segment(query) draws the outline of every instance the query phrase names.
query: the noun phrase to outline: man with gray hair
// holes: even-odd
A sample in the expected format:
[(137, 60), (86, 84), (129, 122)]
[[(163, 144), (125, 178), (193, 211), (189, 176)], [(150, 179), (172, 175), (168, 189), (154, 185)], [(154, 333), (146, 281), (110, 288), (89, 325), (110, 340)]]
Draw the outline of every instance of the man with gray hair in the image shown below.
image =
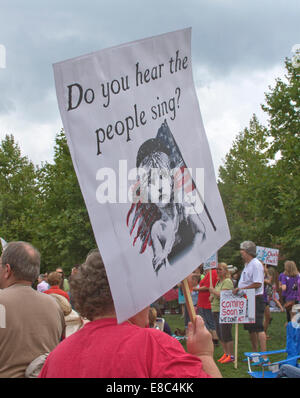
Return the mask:
[[(261, 351), (267, 351), (266, 342), (266, 336), (263, 325), (265, 305), (263, 297), (264, 287), (264, 269), (263, 265), (256, 257), (256, 246), (254, 242), (250, 241), (243, 241), (240, 246), (240, 252), (245, 264), (244, 268), (241, 274), (237, 288), (232, 291), (236, 294), (239, 289), (255, 289), (255, 323), (248, 324), (244, 324), (244, 329), (249, 331), (253, 351), (258, 352), (258, 341), (260, 344)], [(269, 359), (265, 356), (262, 356), (261, 361), (263, 363), (268, 363)]]
[(54, 299), (45, 294), (36, 291), (32, 288), (32, 284), (38, 276), (40, 271), (40, 254), (32, 245), (26, 242), (10, 242), (5, 247), (0, 258), (0, 302), (2, 318), (0, 330), (0, 378), (24, 377), (26, 369), (31, 362), (41, 355), (49, 353), (59, 344), (64, 333), (65, 325), (63, 312)]

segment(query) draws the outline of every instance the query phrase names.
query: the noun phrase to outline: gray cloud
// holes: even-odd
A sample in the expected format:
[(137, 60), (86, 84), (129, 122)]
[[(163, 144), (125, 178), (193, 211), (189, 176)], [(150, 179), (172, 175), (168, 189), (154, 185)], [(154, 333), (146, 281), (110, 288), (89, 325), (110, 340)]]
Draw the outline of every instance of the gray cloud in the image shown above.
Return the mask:
[[(251, 73), (254, 69), (265, 70), (277, 64), (283, 64), (284, 58), (290, 55), (291, 47), (299, 41), (299, 20), (300, 4), (298, 0), (282, 1), (260, 0), (186, 0), (152, 0), (151, 2), (139, 0), (110, 0), (70, 1), (46, 0), (42, 2), (31, 0), (13, 0), (9, 2), (0, 0), (0, 43), (5, 45), (7, 54), (7, 69), (0, 69), (0, 134), (4, 135), (1, 129), (1, 116), (14, 113), (29, 123), (56, 125), (59, 114), (55, 96), (52, 64), (79, 55), (150, 36), (192, 26), (192, 45), (193, 67), (198, 85), (207, 85), (209, 80), (222, 79), (229, 75)], [(201, 76), (198, 70), (205, 70), (209, 72)]]

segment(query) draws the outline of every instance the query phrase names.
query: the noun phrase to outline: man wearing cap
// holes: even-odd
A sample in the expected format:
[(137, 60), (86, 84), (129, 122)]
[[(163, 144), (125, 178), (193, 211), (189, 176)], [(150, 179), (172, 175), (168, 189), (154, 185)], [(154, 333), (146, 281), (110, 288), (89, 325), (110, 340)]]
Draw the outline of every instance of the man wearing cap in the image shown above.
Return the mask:
[[(266, 351), (266, 336), (263, 325), (265, 304), (263, 299), (264, 281), (264, 269), (262, 264), (256, 257), (256, 245), (251, 241), (243, 241), (240, 246), (240, 252), (245, 264), (237, 288), (232, 291), (236, 294), (239, 289), (255, 289), (255, 323), (244, 324), (244, 329), (249, 331), (253, 351), (258, 352), (258, 342), (260, 345), (261, 351)], [(261, 362), (268, 363), (268, 358), (264, 355)]]

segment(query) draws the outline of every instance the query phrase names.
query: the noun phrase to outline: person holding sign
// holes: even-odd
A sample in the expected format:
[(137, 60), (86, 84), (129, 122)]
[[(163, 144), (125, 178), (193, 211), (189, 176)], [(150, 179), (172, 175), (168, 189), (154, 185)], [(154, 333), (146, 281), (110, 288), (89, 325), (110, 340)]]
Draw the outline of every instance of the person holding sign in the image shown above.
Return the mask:
[[(267, 351), (266, 340), (266, 335), (264, 331), (264, 324), (263, 326), (265, 305), (263, 296), (264, 286), (264, 268), (261, 262), (256, 257), (256, 246), (254, 242), (250, 241), (243, 241), (240, 246), (240, 252), (245, 264), (237, 288), (233, 290), (234, 295), (241, 289), (255, 289), (255, 323), (244, 324), (244, 329), (249, 331), (252, 349), (256, 353), (258, 350), (258, 341), (260, 344), (261, 351)], [(266, 356), (262, 356), (261, 360), (263, 364), (270, 362)]]
[(231, 278), (229, 270), (228, 272), (227, 264), (223, 263), (219, 263), (217, 268), (218, 280), (214, 288), (210, 286), (209, 291), (213, 296), (211, 303), (211, 309), (213, 314), (216, 327), (217, 336), (222, 345), (224, 352), (223, 356), (217, 361), (221, 363), (225, 363), (234, 362), (234, 352), (232, 334), (232, 324), (225, 323), (221, 324), (219, 323), (220, 309), (220, 292), (223, 290), (233, 290), (234, 287)]
[(209, 299), (210, 295), (209, 290), (210, 287), (215, 287), (218, 278), (217, 273), (215, 268), (210, 270), (206, 270), (204, 278), (200, 282), (199, 287), (194, 287), (194, 290), (198, 291), (197, 314), (203, 317), (207, 329), (211, 332), (214, 344), (217, 345), (218, 343), (218, 339), (215, 327), (215, 324), (211, 309), (211, 303)]
[(118, 324), (111, 292), (102, 258), (98, 250), (91, 251), (70, 282), (71, 292), (75, 307), (82, 316), (90, 320), (85, 326), (60, 343), (58, 347), (49, 354), (40, 374), (39, 378), (186, 378), (222, 377), (213, 359), (213, 345), (210, 333), (207, 330), (201, 317), (196, 317), (195, 322), (188, 325), (187, 353), (181, 344), (174, 338), (159, 330), (147, 327), (149, 323), (149, 306), (128, 320)]

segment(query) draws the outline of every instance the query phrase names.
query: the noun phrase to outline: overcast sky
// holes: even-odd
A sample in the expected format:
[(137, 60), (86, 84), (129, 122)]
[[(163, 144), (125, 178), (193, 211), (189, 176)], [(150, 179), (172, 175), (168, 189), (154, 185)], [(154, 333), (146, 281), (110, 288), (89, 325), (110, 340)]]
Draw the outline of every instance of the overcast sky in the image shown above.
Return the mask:
[(192, 26), (192, 51), (193, 71), (202, 117), (210, 146), (216, 173), (237, 134), (247, 126), (254, 112), (262, 123), (267, 122), (260, 108), (269, 85), (274, 86), (276, 77), (284, 77), (284, 57), (292, 58), (292, 46), (300, 41), (300, 0), (151, 0), (72, 0), (35, 0), (0, 0), (0, 50), (4, 45), (6, 52), (6, 68), (0, 68), (0, 139), (4, 138), (6, 134), (13, 134), (25, 155), (36, 164), (47, 161), (52, 162), (55, 136), (62, 126), (57, 104), (53, 76), (52, 64), (73, 57), (132, 41)]

